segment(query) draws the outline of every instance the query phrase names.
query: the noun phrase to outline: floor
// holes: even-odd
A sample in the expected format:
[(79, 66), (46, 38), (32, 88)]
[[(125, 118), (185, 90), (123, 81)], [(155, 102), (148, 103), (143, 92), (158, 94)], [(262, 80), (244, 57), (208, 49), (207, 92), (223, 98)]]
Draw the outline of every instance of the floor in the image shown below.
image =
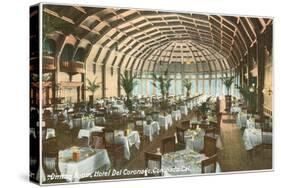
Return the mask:
[[(238, 128), (235, 123), (235, 117), (231, 115), (224, 114), (222, 118), (221, 127), (221, 137), (223, 145), (223, 149), (218, 151), (218, 157), (222, 172), (247, 171), (253, 170), (272, 169), (272, 149), (264, 148), (266, 147), (259, 146), (254, 149), (250, 151), (246, 151), (244, 148), (243, 138), (242, 140), (243, 131)], [(175, 128), (180, 123), (179, 121), (174, 123), (172, 127), (168, 130), (163, 132), (159, 135), (154, 137), (153, 141), (151, 142), (148, 141), (144, 143), (142, 148), (138, 150), (133, 147), (131, 149), (131, 160), (125, 162), (120, 166), (111, 168), (118, 169), (122, 169), (135, 170), (144, 169), (144, 158), (143, 153), (144, 151), (155, 152), (160, 147), (161, 143), (161, 139), (166, 136), (175, 134), (176, 131)], [(95, 178), (93, 180), (103, 179), (128, 178), (133, 178), (144, 177), (135, 175), (133, 176), (118, 176), (112, 177), (112, 176)], [(193, 114), (189, 114), (189, 116), (183, 118), (185, 119), (190, 119)], [(221, 103), (221, 109), (224, 109), (224, 105), (225, 104)], [(93, 179), (84, 178), (84, 181), (88, 181)]]

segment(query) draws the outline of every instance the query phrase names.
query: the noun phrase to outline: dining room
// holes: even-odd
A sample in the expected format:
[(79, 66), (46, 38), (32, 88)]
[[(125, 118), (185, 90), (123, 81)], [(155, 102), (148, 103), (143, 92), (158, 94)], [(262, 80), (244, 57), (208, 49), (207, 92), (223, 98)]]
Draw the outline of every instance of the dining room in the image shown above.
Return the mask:
[(30, 138), (34, 140), (39, 132), (42, 136), (42, 168), (39, 173), (45, 183), (84, 182), (88, 181), (153, 177), (170, 177), (211, 174), (219, 174), (272, 169), (273, 120), (272, 105), (273, 92), (272, 73), (272, 19), (251, 17), (169, 12), (132, 9), (53, 5), (43, 5), (43, 41), (41, 98), (42, 108), (38, 111), (33, 111), (34, 116), (42, 118), (41, 125), (30, 129)]

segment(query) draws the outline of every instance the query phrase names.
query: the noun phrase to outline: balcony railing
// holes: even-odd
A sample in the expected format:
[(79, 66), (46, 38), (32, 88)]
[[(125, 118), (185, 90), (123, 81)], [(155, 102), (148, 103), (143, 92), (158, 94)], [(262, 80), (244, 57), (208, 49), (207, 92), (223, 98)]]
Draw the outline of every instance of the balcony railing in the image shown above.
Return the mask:
[(61, 71), (73, 74), (81, 73), (85, 73), (84, 64), (83, 62), (77, 61), (63, 61), (60, 65), (60, 69)]
[(45, 72), (52, 71), (56, 69), (55, 64), (54, 57), (50, 56), (43, 56), (43, 72)]

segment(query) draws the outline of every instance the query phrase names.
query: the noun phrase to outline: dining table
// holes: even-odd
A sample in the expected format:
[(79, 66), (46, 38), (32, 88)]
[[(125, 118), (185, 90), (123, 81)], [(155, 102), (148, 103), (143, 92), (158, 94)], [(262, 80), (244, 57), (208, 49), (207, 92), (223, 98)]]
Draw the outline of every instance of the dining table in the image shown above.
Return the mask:
[(250, 150), (259, 145), (262, 144), (262, 131), (261, 129), (251, 128), (247, 128), (244, 130), (243, 137), (244, 145), (246, 150)]
[(158, 120), (160, 127), (162, 127), (166, 130), (168, 130), (168, 128), (172, 126), (173, 122), (171, 114), (167, 114), (169, 115), (159, 115)]
[[(198, 152), (202, 151), (204, 148), (204, 139), (205, 133), (204, 129), (198, 128), (197, 128), (193, 130), (189, 129), (188, 130), (184, 132), (184, 140), (186, 148), (189, 149), (187, 148), (194, 150)], [(223, 149), (223, 146), (222, 141), (220, 135), (215, 134), (214, 137), (216, 140), (216, 147), (221, 150)]]
[(172, 118), (176, 121), (180, 120), (181, 118), (181, 111), (179, 110), (174, 110), (173, 112), (172, 110), (171, 116), (172, 114)]
[(242, 111), (241, 107), (237, 106), (232, 106), (230, 112), (233, 113), (240, 113)]
[(45, 138), (46, 140), (52, 138), (56, 137), (55, 130), (54, 128), (47, 128), (46, 131), (46, 137)]
[(160, 127), (159, 122), (155, 121), (153, 121), (149, 124), (144, 123), (143, 126), (143, 134), (146, 136), (148, 136), (150, 141), (154, 140), (153, 139), (154, 134), (155, 135), (159, 135), (160, 129)]
[[(183, 149), (185, 150), (181, 150), (164, 154), (163, 156), (162, 154), (162, 162), (161, 167), (164, 176), (173, 176), (186, 175), (197, 174), (201, 174), (201, 162), (206, 159), (208, 159), (208, 157), (203, 154), (201, 154), (191, 149)], [(216, 173), (222, 172), (219, 164), (217, 161), (216, 166)]]
[(237, 114), (236, 122), (237, 126), (241, 129), (241, 128), (246, 127), (247, 121), (247, 113), (241, 112)]
[(119, 133), (115, 134), (115, 139), (114, 139), (116, 144), (122, 144), (124, 147), (124, 158), (128, 160), (130, 159), (131, 155), (130, 148), (134, 145), (138, 150), (140, 146), (140, 136), (138, 132), (139, 131), (131, 131), (128, 135), (124, 135), (124, 134), (120, 132), (120, 135)]
[[(99, 169), (103, 167), (105, 167), (105, 169), (109, 169), (111, 165), (111, 163), (106, 149), (94, 149), (90, 147), (73, 147), (63, 150), (59, 151), (59, 157), (58, 164), (61, 174), (67, 181), (72, 182), (79, 182), (80, 178), (91, 177), (94, 172)], [(80, 154), (80, 158), (76, 160), (73, 159), (73, 153), (78, 151)]]
[(188, 109), (186, 105), (182, 106), (180, 106), (180, 108), (181, 114), (186, 116), (187, 114), (188, 116)]

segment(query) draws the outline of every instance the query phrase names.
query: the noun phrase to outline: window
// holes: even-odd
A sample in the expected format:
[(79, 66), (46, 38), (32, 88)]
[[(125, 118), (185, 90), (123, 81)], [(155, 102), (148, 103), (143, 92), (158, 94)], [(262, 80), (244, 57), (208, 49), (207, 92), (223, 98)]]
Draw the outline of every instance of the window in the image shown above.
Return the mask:
[(211, 82), (211, 86), (210, 87), (211, 91), (211, 95), (216, 96), (216, 85), (215, 84), (216, 80), (214, 79), (212, 79)]
[(171, 80), (170, 85), (171, 83), (169, 90), (169, 95), (175, 95), (175, 80)]
[(161, 95), (161, 91), (159, 87), (160, 85), (160, 84), (157, 80), (156, 85), (157, 85), (156, 89), (156, 93), (158, 96)]
[(86, 52), (84, 48), (78, 48), (78, 49), (75, 55), (74, 60), (77, 61), (84, 62), (85, 60)]
[(43, 54), (49, 56), (53, 56), (55, 55), (56, 45), (54, 40), (50, 39), (46, 39), (43, 44)]
[(182, 80), (176, 80), (176, 95), (182, 95)]
[(198, 94), (202, 94), (203, 92), (203, 80), (198, 80)]
[(74, 47), (72, 45), (68, 44), (66, 44), (62, 52), (61, 56), (61, 60), (64, 61), (68, 61), (72, 60), (73, 55), (74, 51)]
[(143, 79), (142, 82), (142, 95), (146, 96), (147, 94), (146, 89), (147, 91), (146, 85), (147, 87), (146, 80), (147, 79)]
[(192, 85), (191, 88), (191, 94), (194, 95), (195, 95), (196, 91), (196, 80), (191, 80)]
[(217, 85), (216, 90), (217, 88), (216, 92), (216, 96), (218, 96), (222, 95), (222, 81), (219, 79), (217, 79)]
[(204, 80), (204, 93), (206, 94), (210, 94), (209, 89), (209, 80)]
[(149, 80), (148, 83), (148, 95), (151, 96), (153, 95), (153, 88), (154, 88), (153, 84), (153, 80)]

